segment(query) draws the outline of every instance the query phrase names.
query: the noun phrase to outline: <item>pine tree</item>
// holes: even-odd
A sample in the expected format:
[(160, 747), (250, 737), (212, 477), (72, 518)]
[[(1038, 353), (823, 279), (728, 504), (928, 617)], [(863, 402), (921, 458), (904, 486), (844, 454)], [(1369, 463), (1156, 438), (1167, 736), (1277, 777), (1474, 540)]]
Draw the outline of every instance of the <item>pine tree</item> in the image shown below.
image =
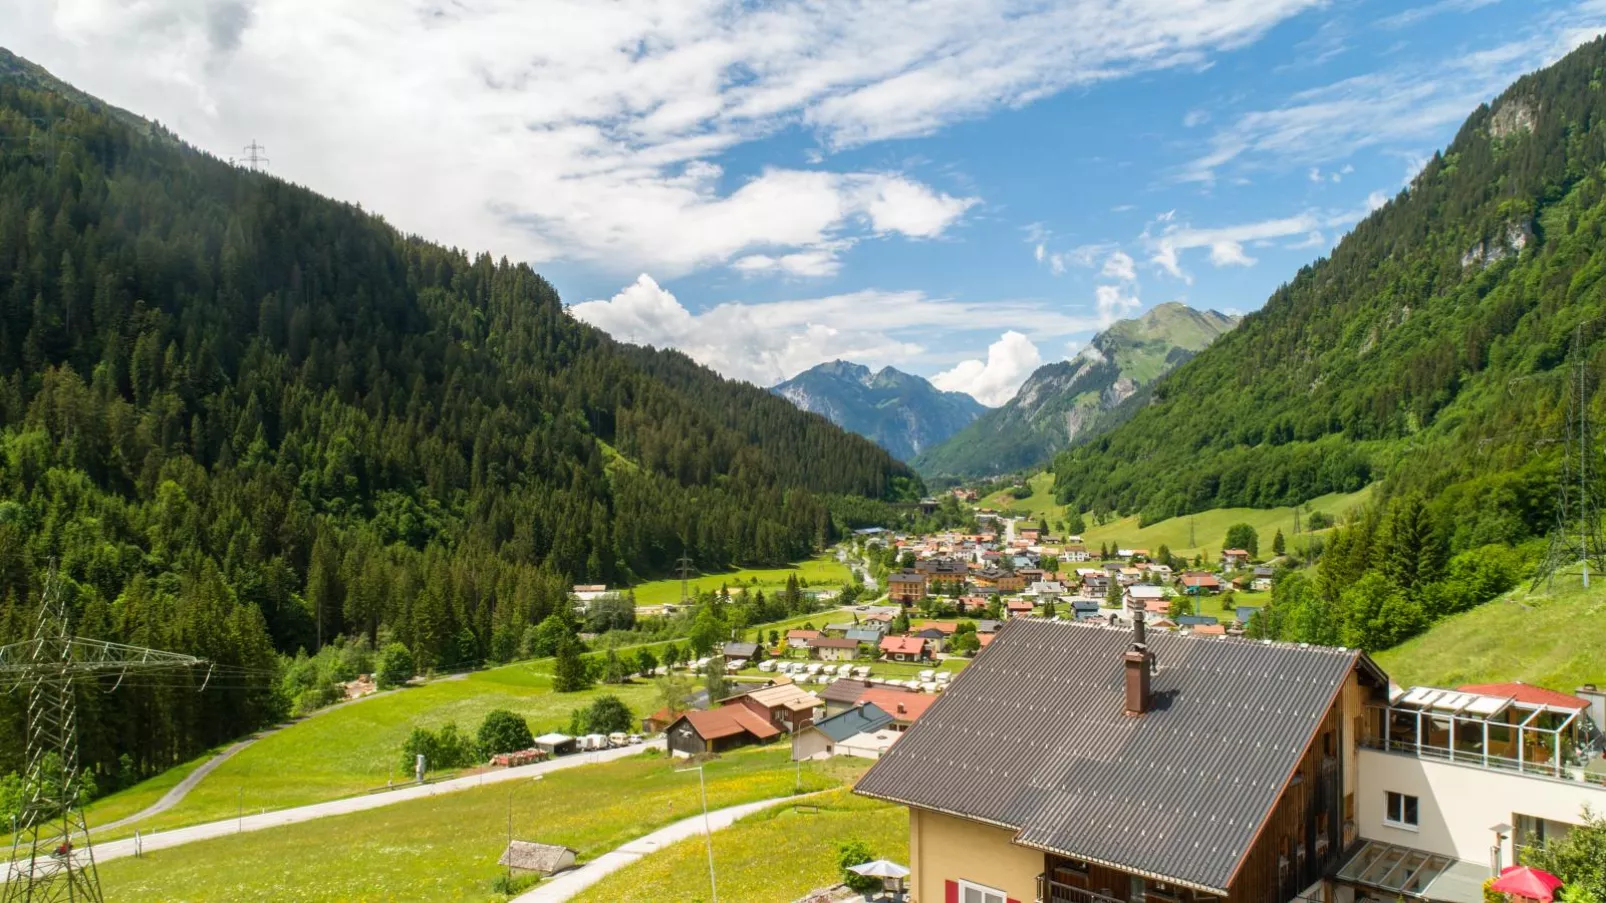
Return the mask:
[(1280, 556), (1284, 555), (1286, 551), (1286, 547), (1284, 535), (1279, 527), (1275, 533), (1273, 538), (1272, 549), (1274, 555)]
[(553, 687), (558, 692), (576, 692), (589, 688), (593, 682), (589, 667), (582, 657), (582, 648), (578, 640), (568, 635), (559, 643), (555, 655)]

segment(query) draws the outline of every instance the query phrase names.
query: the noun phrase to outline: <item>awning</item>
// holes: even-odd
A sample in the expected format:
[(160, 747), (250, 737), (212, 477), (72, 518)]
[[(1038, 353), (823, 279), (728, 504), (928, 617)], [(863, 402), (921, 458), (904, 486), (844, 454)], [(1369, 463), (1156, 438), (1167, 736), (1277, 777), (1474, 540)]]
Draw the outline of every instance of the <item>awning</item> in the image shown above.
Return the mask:
[(1487, 866), (1397, 845), (1375, 841), (1367, 841), (1336, 873), (1336, 880), (1355, 886), (1434, 903), (1483, 903), (1482, 884), (1490, 876)]

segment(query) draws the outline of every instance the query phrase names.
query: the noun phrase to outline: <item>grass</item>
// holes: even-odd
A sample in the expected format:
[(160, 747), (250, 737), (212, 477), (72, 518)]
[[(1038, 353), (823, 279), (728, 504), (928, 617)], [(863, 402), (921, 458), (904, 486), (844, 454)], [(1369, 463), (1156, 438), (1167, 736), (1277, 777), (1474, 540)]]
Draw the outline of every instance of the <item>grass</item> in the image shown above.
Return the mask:
[[(1092, 526), (1083, 533), (1084, 542), (1095, 549), (1102, 544), (1130, 548), (1144, 548), (1156, 553), (1161, 545), (1168, 546), (1173, 554), (1191, 556), (1201, 554), (1219, 555), (1228, 528), (1237, 523), (1248, 523), (1259, 532), (1261, 555), (1269, 557), (1274, 533), (1282, 528), (1291, 548), (1296, 539), (1293, 533), (1294, 508), (1284, 507), (1272, 509), (1235, 508), (1217, 509), (1165, 520), (1145, 527), (1138, 526), (1138, 516), (1122, 518), (1101, 526)], [(1309, 501), (1310, 508), (1337, 517), (1370, 498), (1372, 486), (1353, 493), (1325, 495)]]
[(164, 771), (149, 779), (95, 801), (84, 810), (90, 827), (111, 823), (135, 814), (154, 804), (165, 794), (218, 752), (221, 748)]
[[(846, 788), (816, 797), (817, 813), (788, 806), (756, 813), (713, 835), (715, 869), (720, 897), (752, 903), (785, 903), (800, 898), (811, 890), (837, 884), (842, 876), (837, 864), (837, 844), (855, 837), (868, 843), (874, 857), (907, 863), (909, 834), (907, 809), (854, 796)], [(655, 903), (668, 900), (687, 901), (709, 899), (705, 841), (699, 837), (677, 842), (609, 876), (574, 899), (580, 903)]]
[[(915, 679), (921, 670), (945, 671), (955, 674), (969, 664), (970, 659), (950, 659), (939, 662), (917, 663), (887, 662), (868, 659), (856, 660), (847, 664), (870, 667), (870, 676), (900, 679)], [(778, 672), (764, 672), (754, 666), (737, 673), (737, 677), (765, 678), (777, 676)], [(820, 685), (804, 683), (804, 688), (814, 688)], [(839, 667), (841, 663), (832, 662), (833, 667)], [(799, 657), (793, 661), (809, 661)]]
[[(785, 587), (789, 576), (795, 575), (800, 582), (814, 588), (838, 589), (852, 578), (847, 565), (837, 560), (834, 553), (829, 552), (786, 568), (758, 569), (744, 569), (700, 576), (689, 580), (689, 591), (694, 593), (706, 590), (717, 591), (723, 586), (729, 586), (734, 591), (740, 585), (758, 589), (770, 594)], [(675, 578), (642, 583), (632, 588), (638, 606), (645, 606), (677, 603), (680, 599), (680, 581)]]
[(1422, 635), (1373, 657), (1401, 686), (1424, 685), (1453, 687), (1465, 683), (1521, 681), (1569, 692), (1586, 683), (1606, 684), (1606, 586), (1598, 582), (1586, 591), (1575, 577), (1557, 580), (1554, 592), (1530, 593), (1525, 587), (1480, 606), (1438, 622)]
[(1033, 489), (1033, 494), (1027, 498), (1017, 500), (1007, 494), (1007, 488), (984, 497), (976, 504), (980, 507), (1025, 514), (1036, 520), (1045, 516), (1054, 521), (1063, 519), (1066, 507), (1056, 504), (1052, 491), (1054, 479), (1052, 473), (1045, 471), (1028, 478), (1027, 484)]
[(451, 720), (471, 734), (488, 711), (504, 707), (528, 718), (533, 733), (566, 729), (572, 710), (586, 706), (598, 695), (615, 693), (636, 713), (644, 716), (657, 708), (655, 686), (646, 680), (563, 695), (551, 691), (550, 661), (509, 665), (455, 679), (438, 681), (321, 714), (266, 737), (224, 762), (172, 809), (136, 825), (145, 832), (234, 816), (241, 807), (248, 812), (304, 805), (385, 787), (388, 779), (406, 780), (397, 767), (403, 743), (414, 727), (436, 728)]
[[(655, 829), (701, 811), (697, 775), (676, 772), (677, 762), (651, 754), (558, 772), (539, 779), (473, 789), (374, 810), (190, 844), (149, 854), (145, 858), (112, 860), (98, 866), (107, 898), (123, 903), (229, 901), (480, 901), (505, 898), (492, 892), (491, 883), (503, 870), (495, 864), (506, 843), (510, 810), (515, 838), (571, 846), (585, 861)], [(740, 751), (710, 762), (705, 770), (710, 809), (792, 794), (795, 780), (788, 748)], [(803, 765), (804, 792), (842, 786), (862, 773), (867, 761), (838, 759)]]

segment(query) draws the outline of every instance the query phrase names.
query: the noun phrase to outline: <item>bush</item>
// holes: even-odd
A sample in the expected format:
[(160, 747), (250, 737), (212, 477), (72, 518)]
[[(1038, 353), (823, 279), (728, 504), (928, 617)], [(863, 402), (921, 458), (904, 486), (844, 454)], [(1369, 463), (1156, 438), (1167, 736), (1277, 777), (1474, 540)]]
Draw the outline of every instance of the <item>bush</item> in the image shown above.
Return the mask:
[(376, 678), (379, 688), (388, 688), (402, 686), (414, 676), (416, 672), (414, 659), (408, 648), (402, 643), (391, 643), (381, 652)]
[(435, 732), (422, 728), (415, 728), (404, 745), (399, 768), (410, 775), (414, 771), (416, 755), (425, 755), (427, 771), (465, 767), (478, 762), (478, 752), (474, 743), (461, 733), (454, 722), (449, 722)]
[(533, 737), (524, 718), (507, 710), (499, 709), (487, 713), (479, 728), (477, 738), (482, 760), (495, 755), (531, 748), (534, 744)]
[(633, 713), (619, 698), (610, 694), (597, 697), (586, 711), (585, 719), (587, 730), (592, 733), (630, 732), (636, 723)]
[(588, 688), (592, 682), (592, 676), (588, 665), (581, 656), (582, 648), (578, 640), (570, 636), (565, 636), (556, 649), (556, 659), (554, 669), (554, 689), (560, 692), (575, 692)]
[(880, 890), (883, 886), (882, 878), (863, 876), (849, 870), (850, 866), (859, 865), (874, 859), (871, 849), (862, 839), (853, 838), (838, 843), (838, 862), (843, 874), (843, 883), (858, 893), (867, 894)]

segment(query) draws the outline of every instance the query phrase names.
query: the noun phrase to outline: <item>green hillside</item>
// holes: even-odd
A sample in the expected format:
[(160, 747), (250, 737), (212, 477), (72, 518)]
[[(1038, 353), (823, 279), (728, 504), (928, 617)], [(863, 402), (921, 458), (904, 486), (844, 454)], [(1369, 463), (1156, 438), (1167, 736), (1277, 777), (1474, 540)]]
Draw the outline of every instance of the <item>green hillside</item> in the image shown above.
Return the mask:
[(1567, 691), (1588, 683), (1606, 687), (1606, 582), (1596, 581), (1585, 591), (1576, 577), (1557, 581), (1555, 590), (1530, 593), (1525, 588), (1437, 623), (1425, 633), (1375, 656), (1380, 665), (1401, 685), (1454, 686), (1467, 683), (1521, 681)]
[[(1273, 537), (1277, 530), (1282, 530), (1292, 549), (1309, 531), (1296, 536), (1294, 529), (1296, 508), (1285, 507), (1270, 509), (1235, 508), (1215, 509), (1165, 520), (1145, 527), (1136, 515), (1118, 519), (1099, 526), (1090, 525), (1083, 534), (1085, 543), (1095, 547), (1107, 543), (1113, 546), (1150, 549), (1154, 553), (1164, 544), (1174, 554), (1191, 556), (1197, 553), (1219, 554), (1227, 530), (1235, 524), (1248, 523), (1259, 533), (1261, 554), (1269, 556)], [(1299, 522), (1303, 525), (1311, 513), (1316, 512), (1331, 516), (1335, 521), (1372, 498), (1373, 490), (1369, 487), (1351, 493), (1334, 493), (1318, 497), (1298, 507)]]

